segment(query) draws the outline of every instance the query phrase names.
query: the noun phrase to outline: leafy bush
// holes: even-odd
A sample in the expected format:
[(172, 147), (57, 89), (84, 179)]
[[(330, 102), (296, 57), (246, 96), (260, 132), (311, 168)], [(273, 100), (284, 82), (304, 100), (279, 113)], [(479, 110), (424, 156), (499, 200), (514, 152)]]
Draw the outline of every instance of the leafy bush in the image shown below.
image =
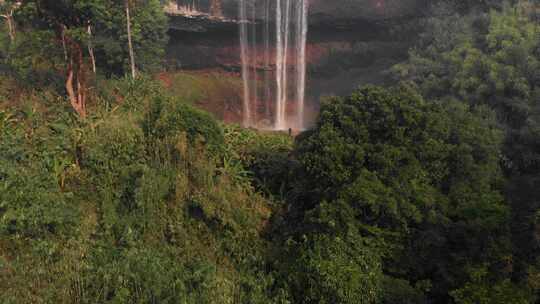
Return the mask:
[(532, 295), (527, 289), (513, 283), (509, 280), (504, 280), (496, 282), (489, 282), (487, 269), (480, 267), (481, 268), (469, 270), (470, 274), (471, 280), (465, 284), (462, 288), (451, 292), (452, 297), (457, 304), (501, 304), (505, 303), (520, 304), (534, 303)]
[(291, 254), (292, 260), (286, 264), (287, 281), (292, 291), (295, 303), (323, 303), (327, 304), (336, 303), (378, 303), (380, 293), (381, 267), (379, 254), (369, 245), (369, 241), (350, 234), (346, 239), (324, 235), (313, 235), (300, 243), (293, 245), (295, 249)]
[(97, 92), (96, 94), (103, 108), (109, 111), (117, 107), (121, 107), (124, 110), (128, 110), (132, 112), (142, 112), (147, 105), (151, 102), (154, 97), (163, 95), (162, 87), (158, 82), (153, 80), (148, 75), (142, 74), (135, 79), (128, 77), (109, 79), (105, 79), (99, 78), (97, 81)]
[(184, 131), (190, 144), (194, 144), (198, 141), (202, 141), (208, 148), (212, 152), (217, 153), (223, 150), (223, 132), (216, 121), (208, 114), (204, 112), (170, 98), (162, 97), (156, 97), (150, 104), (145, 116), (142, 127), (150, 143), (173, 138), (179, 135)]
[(247, 129), (240, 128), (239, 126), (230, 125), (225, 127), (225, 142), (227, 154), (226, 161), (234, 166), (236, 165), (250, 173), (250, 177), (254, 178), (254, 184), (257, 189), (269, 194), (273, 195), (277, 198), (284, 198), (289, 183), (290, 173), (295, 164), (291, 157), (293, 146), (293, 138), (287, 135), (280, 133), (268, 133)]
[(83, 157), (82, 165), (91, 175), (94, 192), (93, 196), (97, 194), (98, 202), (104, 231), (111, 234), (116, 239), (121, 239), (127, 229), (127, 221), (122, 221), (122, 215), (126, 216), (135, 208), (134, 198), (138, 180), (145, 169), (146, 156), (144, 135), (142, 130), (133, 118), (120, 119), (112, 115), (101, 122), (93, 129), (87, 130), (83, 145), (82, 153)]
[(382, 297), (381, 303), (388, 304), (421, 304), (428, 303), (425, 293), (429, 291), (430, 283), (429, 281), (421, 281), (412, 286), (410, 282), (406, 280), (392, 277), (390, 276), (384, 276), (382, 282)]
[(72, 169), (73, 158), (69, 151), (71, 144), (71, 134), (63, 127), (67, 122), (56, 116), (57, 121), (50, 121), (50, 128), (45, 127), (37, 122), (48, 120), (44, 115), (38, 114), (33, 118), (35, 125), (24, 126), (22, 120), (18, 117), (20, 113), (0, 111), (0, 231), (3, 235), (33, 239), (45, 238), (52, 235), (59, 236), (68, 234), (77, 219), (77, 208), (71, 204), (71, 194), (64, 191), (68, 171)]
[(147, 248), (135, 248), (123, 251), (119, 251), (109, 248), (97, 248), (90, 258), (90, 263), (82, 276), (83, 280), (80, 293), (75, 295), (78, 300), (83, 303), (194, 303), (215, 303), (216, 273), (215, 267), (204, 263), (190, 264), (177, 260), (173, 257), (167, 255), (164, 251)]
[(56, 177), (44, 168), (37, 169), (20, 167), (15, 167), (5, 162), (0, 162), (3, 168), (0, 183), (0, 234), (31, 238), (41, 238), (50, 235), (65, 235), (76, 221), (76, 212), (61, 191)]

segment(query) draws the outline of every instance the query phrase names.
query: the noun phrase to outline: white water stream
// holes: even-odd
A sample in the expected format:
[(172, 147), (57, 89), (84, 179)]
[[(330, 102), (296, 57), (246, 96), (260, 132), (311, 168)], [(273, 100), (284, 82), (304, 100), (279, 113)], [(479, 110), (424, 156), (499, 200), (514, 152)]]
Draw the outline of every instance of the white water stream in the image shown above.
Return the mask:
[(308, 28), (308, 0), (239, 0), (240, 43), (243, 86), (244, 84), (243, 122), (246, 127), (254, 127), (271, 128), (276, 130), (297, 129), (304, 129), (306, 74), (306, 47)]

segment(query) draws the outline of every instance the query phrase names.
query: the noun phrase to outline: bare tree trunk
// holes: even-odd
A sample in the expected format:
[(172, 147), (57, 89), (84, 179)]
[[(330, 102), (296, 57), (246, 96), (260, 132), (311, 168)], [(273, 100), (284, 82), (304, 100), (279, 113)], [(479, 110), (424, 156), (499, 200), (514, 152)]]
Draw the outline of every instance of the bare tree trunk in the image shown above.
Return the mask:
[(67, 70), (67, 74), (66, 85), (65, 83), (67, 93), (71, 104), (74, 108), (76, 111), (75, 107), (77, 99), (73, 85), (74, 74), (73, 67), (73, 60), (71, 60), (68, 65)]
[(125, 4), (127, 24), (127, 28), (128, 44), (130, 60), (131, 71), (131, 75), (134, 80), (136, 78), (135, 59), (133, 48), (132, 40), (131, 25), (130, 8), (129, 4), (129, 0), (125, 0)]
[[(71, 106), (78, 113), (80, 117), (85, 118), (86, 116), (86, 89), (83, 52), (81, 46), (72, 41), (68, 41), (65, 35), (62, 36), (63, 42), (66, 47), (66, 56), (70, 57), (67, 63), (67, 74), (65, 86)], [(77, 64), (74, 63), (74, 56), (77, 56)], [(75, 88), (74, 81), (76, 81), (76, 86)], [(69, 53), (67, 48), (69, 44)]]
[(96, 68), (96, 63), (92, 41), (92, 31), (90, 23), (89, 25), (88, 23), (87, 30), (89, 36), (88, 41), (88, 50), (91, 60), (93, 73), (96, 74), (97, 69)]
[(9, 32), (10, 40), (12, 43), (14, 42), (16, 37), (15, 30), (15, 25), (13, 17), (13, 12), (12, 10), (8, 18), (7, 19), (7, 23), (9, 28)]
[(61, 38), (62, 44), (65, 60), (67, 63), (68, 59), (68, 53), (66, 39), (66, 31), (67, 29), (65, 25), (62, 25), (61, 28)]
[(8, 26), (9, 36), (10, 36), (10, 40), (12, 43), (14, 42), (16, 37), (15, 24), (13, 17), (13, 10), (11, 10), (9, 14), (1, 15), (0, 16), (1, 17), (6, 19), (6, 22)]
[(77, 56), (78, 61), (77, 68), (78, 75), (77, 76), (77, 111), (81, 117), (86, 118), (86, 81), (84, 63), (83, 52), (81, 46), (76, 46), (77, 52), (78, 58)]

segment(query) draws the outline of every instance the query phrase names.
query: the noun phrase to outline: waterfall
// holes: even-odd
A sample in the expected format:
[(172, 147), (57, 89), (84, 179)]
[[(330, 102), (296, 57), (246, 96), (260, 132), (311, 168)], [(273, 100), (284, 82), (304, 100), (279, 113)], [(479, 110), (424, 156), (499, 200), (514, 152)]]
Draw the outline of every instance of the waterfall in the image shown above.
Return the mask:
[(247, 18), (247, 4), (245, 0), (241, 0), (239, 3), (240, 31), (241, 62), (242, 66), (243, 90), (243, 125), (247, 127), (251, 125), (252, 121), (251, 116), (251, 107), (250, 103), (251, 99), (251, 89), (250, 60), (248, 34), (248, 28), (249, 22)]
[(305, 115), (304, 108), (305, 110), (306, 66), (306, 46), (307, 42), (308, 20), (308, 2), (307, 1), (298, 1), (297, 16), (297, 37), (300, 37), (297, 41), (298, 60), (297, 63), (297, 92), (298, 112), (297, 116), (300, 128), (305, 128)]
[(200, 14), (200, 9), (198, 4), (199, 0), (179, 0), (181, 1), (177, 1), (177, 7), (178, 11), (185, 15), (195, 15)]
[(306, 82), (306, 47), (308, 27), (308, 0), (239, 0), (240, 50), (242, 67), (243, 91), (243, 126), (250, 127), (271, 128), (276, 130), (301, 129), (305, 127), (304, 117)]

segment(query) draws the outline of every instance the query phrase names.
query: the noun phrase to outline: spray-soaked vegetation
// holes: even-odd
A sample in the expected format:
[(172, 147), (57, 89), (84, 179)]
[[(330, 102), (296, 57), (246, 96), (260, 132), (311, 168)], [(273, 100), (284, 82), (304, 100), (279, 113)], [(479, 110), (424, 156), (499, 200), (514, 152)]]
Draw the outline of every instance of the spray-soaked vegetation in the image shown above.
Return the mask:
[(167, 27), (160, 1), (126, 1), (84, 0), (68, 1), (0, 1), (0, 105), (0, 303), (367, 303), (535, 304), (540, 298), (540, 6), (535, 1), (438, 1), (429, 6), (429, 14), (413, 23), (419, 35), (406, 59), (386, 73), (394, 80), (390, 86), (364, 86), (346, 95), (323, 100), (315, 126), (297, 135), (249, 129), (223, 123), (196, 106), (223, 113), (238, 99), (240, 78), (218, 80), (216, 74), (161, 74)]

